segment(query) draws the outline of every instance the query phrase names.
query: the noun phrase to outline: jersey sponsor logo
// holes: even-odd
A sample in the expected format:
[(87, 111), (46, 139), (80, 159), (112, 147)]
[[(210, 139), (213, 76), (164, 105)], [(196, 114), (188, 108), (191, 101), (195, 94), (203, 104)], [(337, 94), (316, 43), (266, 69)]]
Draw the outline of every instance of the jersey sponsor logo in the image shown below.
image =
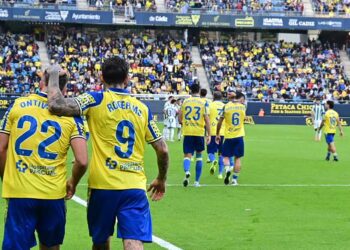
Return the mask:
[(20, 160), (16, 162), (16, 168), (19, 172), (24, 174), (28, 169), (30, 174), (40, 175), (55, 176), (56, 176), (56, 167), (50, 166), (41, 166), (31, 165), (33, 164), (28, 165), (27, 163), (23, 162), (23, 160)]
[(113, 161), (111, 157), (108, 157), (106, 160), (106, 167), (111, 170), (115, 170), (117, 169), (121, 171), (137, 172), (141, 172), (144, 171), (144, 168), (143, 168), (141, 163), (135, 162), (127, 163), (123, 163), (119, 165), (118, 166), (118, 162), (114, 160)]
[(56, 176), (56, 167), (48, 166), (38, 166), (30, 165), (29, 168), (31, 174), (42, 175), (52, 176)]
[(140, 163), (134, 162), (132, 163), (127, 163), (121, 164), (120, 169), (121, 171), (138, 172), (143, 172), (144, 170), (144, 169)]

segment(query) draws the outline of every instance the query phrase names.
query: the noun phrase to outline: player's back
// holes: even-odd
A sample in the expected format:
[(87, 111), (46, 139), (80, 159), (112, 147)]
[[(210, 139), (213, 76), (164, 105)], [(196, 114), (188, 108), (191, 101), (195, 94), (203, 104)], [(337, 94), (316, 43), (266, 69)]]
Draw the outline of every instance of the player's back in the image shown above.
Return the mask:
[(7, 159), (4, 176), (3, 189), (3, 197), (19, 198), (57, 199), (65, 197), (66, 192), (65, 188), (66, 178), (66, 168), (67, 152), (69, 148), (71, 139), (75, 137), (84, 137), (84, 133), (83, 122), (81, 118), (61, 117), (50, 114), (48, 110), (47, 98), (45, 93), (38, 93), (16, 99), (12, 107), (5, 115), (1, 125), (1, 132), (10, 134)]
[(165, 112), (167, 115), (167, 117), (171, 117), (175, 118), (177, 114), (177, 110), (178, 112), (176, 105), (172, 104), (171, 104), (169, 105), (168, 105), (165, 111)]
[[(212, 136), (216, 135), (216, 131), (218, 122), (220, 117), (222, 116), (224, 107), (225, 105), (223, 102), (219, 101), (214, 101), (210, 103), (209, 104), (209, 117), (210, 121), (211, 133)], [(223, 136), (225, 131), (225, 124), (223, 123), (219, 134)]]
[(205, 134), (205, 121), (204, 116), (209, 113), (208, 112), (208, 104), (206, 100), (206, 99), (198, 97), (191, 97), (185, 100), (184, 101), (182, 107), (181, 107), (183, 119), (182, 123), (183, 127), (183, 135), (186, 136), (204, 136)]
[(89, 187), (96, 189), (145, 189), (146, 185), (146, 179), (144, 167), (144, 158), (145, 142), (151, 143), (156, 140), (158, 140), (161, 136), (154, 122), (151, 114), (147, 106), (135, 98), (131, 96), (123, 90), (115, 89), (110, 89), (101, 93), (95, 93), (87, 94), (88, 98), (95, 98), (97, 104), (90, 107), (86, 113), (92, 139), (92, 145), (93, 151), (89, 170), (90, 174), (89, 179)]
[(246, 107), (243, 104), (235, 102), (228, 102), (224, 107), (224, 115), (223, 113), (225, 120), (225, 138), (227, 139), (241, 137), (245, 136), (244, 124), (245, 114)]
[(314, 119), (317, 121), (322, 121), (323, 117), (324, 113), (325, 115), (324, 106), (321, 104), (315, 104), (313, 107)]
[(326, 111), (324, 121), (325, 119), (324, 126), (324, 132), (328, 134), (335, 134), (336, 132), (337, 122), (339, 118), (339, 115), (335, 110), (331, 109)]

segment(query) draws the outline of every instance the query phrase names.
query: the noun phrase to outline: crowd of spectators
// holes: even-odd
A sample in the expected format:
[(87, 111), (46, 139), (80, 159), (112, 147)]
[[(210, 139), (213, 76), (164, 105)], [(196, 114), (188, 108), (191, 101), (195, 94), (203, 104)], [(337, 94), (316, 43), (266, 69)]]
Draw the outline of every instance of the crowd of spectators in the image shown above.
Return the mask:
[(40, 78), (38, 74), (41, 69), (41, 64), (38, 52), (38, 46), (34, 41), (33, 37), (28, 35), (17, 35), (9, 33), (2, 33), (0, 36), (0, 96), (9, 93), (14, 93), (18, 94), (31, 93), (35, 92), (39, 90), (39, 82)]
[(298, 12), (302, 13), (304, 9), (304, 4), (303, 6), (302, 0), (166, 0), (166, 6), (173, 11), (179, 11), (177, 12), (187, 13), (189, 9), (200, 10), (205, 10), (213, 12), (217, 12), (232, 11), (243, 14), (245, 13), (282, 12), (289, 11), (294, 12)]
[(346, 16), (350, 16), (350, 0), (313, 0), (314, 8), (316, 12), (324, 14), (328, 14), (329, 16), (333, 16), (336, 14), (345, 14)]
[(307, 43), (290, 43), (282, 41), (278, 42), (258, 42), (229, 40), (224, 42), (210, 41), (203, 36), (200, 43), (201, 55), (206, 71), (214, 89), (225, 92), (231, 90), (240, 90), (246, 93), (249, 98), (261, 101), (278, 101), (282, 102), (291, 100), (296, 101), (312, 99), (316, 97), (323, 97), (332, 98), (337, 101), (348, 101), (350, 92), (349, 80), (345, 74), (339, 55), (339, 51), (336, 45), (314, 41), (310, 41)]
[(21, 5), (19, 6), (26, 5), (36, 5), (36, 6), (40, 5), (44, 7), (48, 7), (52, 5), (55, 6), (59, 5), (57, 4), (72, 5), (76, 5), (76, 0), (0, 0), (0, 5), (8, 5), (12, 6)]
[(129, 75), (130, 79), (129, 88), (131, 92), (135, 94), (154, 93), (188, 93), (188, 86), (194, 81), (196, 81), (195, 71), (192, 66), (190, 49), (184, 41), (174, 39), (167, 35), (163, 34), (157, 37), (153, 37), (146, 34), (130, 34), (126, 35), (110, 34), (88, 34), (76, 32), (70, 32), (63, 35), (60, 33), (50, 35), (47, 41), (47, 48), (52, 60), (60, 63), (62, 67), (68, 70), (71, 78), (68, 87), (68, 95), (71, 96), (87, 91), (99, 91), (104, 88), (101, 79), (101, 66), (105, 58), (113, 56), (118, 56), (127, 59), (130, 65), (130, 70)]
[(133, 13), (136, 11), (156, 11), (157, 9), (156, 3), (155, 0), (88, 0), (89, 5), (95, 7), (99, 9), (104, 8), (108, 8), (114, 11), (121, 13), (131, 12)]

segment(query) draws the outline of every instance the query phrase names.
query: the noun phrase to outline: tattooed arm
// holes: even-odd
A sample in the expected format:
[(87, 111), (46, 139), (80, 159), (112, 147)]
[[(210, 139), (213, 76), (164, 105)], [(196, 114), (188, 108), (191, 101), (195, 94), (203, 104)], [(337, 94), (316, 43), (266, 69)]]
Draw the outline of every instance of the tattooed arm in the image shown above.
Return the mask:
[(61, 72), (61, 76), (66, 74), (60, 67), (59, 65), (52, 65), (47, 71), (49, 77), (48, 86), (48, 107), (50, 112), (56, 115), (69, 116), (74, 116), (81, 115), (81, 111), (80, 107), (74, 98), (65, 98), (60, 90), (59, 86), (60, 70)]
[(169, 164), (169, 158), (168, 149), (167, 145), (163, 139), (161, 139), (151, 144), (155, 151), (156, 151), (158, 162), (158, 175), (156, 179), (150, 184), (147, 191), (150, 192), (150, 196), (153, 201), (157, 201), (162, 199), (166, 190), (166, 183), (167, 175)]

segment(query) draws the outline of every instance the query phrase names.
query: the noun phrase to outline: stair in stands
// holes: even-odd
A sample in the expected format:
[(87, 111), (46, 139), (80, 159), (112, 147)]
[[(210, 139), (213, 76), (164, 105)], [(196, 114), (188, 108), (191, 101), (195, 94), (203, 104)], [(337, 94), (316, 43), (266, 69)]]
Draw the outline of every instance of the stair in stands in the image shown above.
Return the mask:
[(42, 65), (42, 70), (43, 70), (47, 69), (50, 65), (50, 61), (47, 50), (45, 43), (46, 42), (40, 42), (38, 41), (37, 43), (39, 47), (39, 55)]
[(155, 0), (157, 8), (157, 12), (158, 12), (162, 13), (167, 11), (166, 8), (165, 4), (165, 0)]
[(194, 46), (191, 51), (193, 63), (194, 67), (196, 67), (198, 80), (199, 80), (201, 88), (204, 88), (208, 90), (207, 98), (212, 99), (213, 95), (212, 97), (211, 87), (208, 80), (204, 67), (202, 63), (201, 56), (199, 50), (200, 49), (196, 46)]
[(307, 16), (314, 16), (314, 13), (312, 5), (312, 0), (302, 0), (302, 1), (304, 5), (304, 9), (303, 14)]
[(89, 9), (89, 5), (87, 0), (77, 0), (77, 8), (80, 9), (86, 10)]
[(345, 74), (349, 77), (350, 77), (350, 58), (348, 54), (347, 54), (345, 50), (340, 50), (340, 59), (344, 67)]

